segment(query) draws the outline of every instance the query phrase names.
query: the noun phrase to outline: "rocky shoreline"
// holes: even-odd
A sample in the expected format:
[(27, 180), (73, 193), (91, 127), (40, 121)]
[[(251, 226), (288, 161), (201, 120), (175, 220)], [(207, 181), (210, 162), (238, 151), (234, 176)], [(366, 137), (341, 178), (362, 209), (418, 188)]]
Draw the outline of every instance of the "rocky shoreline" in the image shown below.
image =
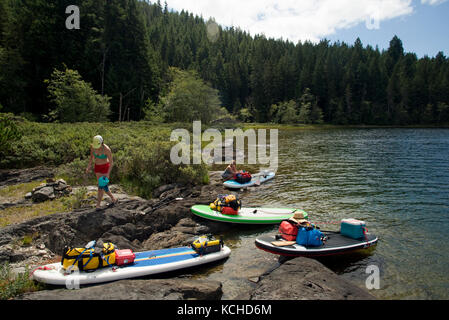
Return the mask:
[[(198, 218), (190, 212), (190, 207), (195, 204), (209, 204), (219, 193), (230, 193), (222, 187), (219, 172), (210, 172), (210, 184), (202, 186), (186, 186), (174, 184), (161, 187), (154, 192), (154, 199), (147, 200), (117, 192), (118, 204), (98, 212), (93, 208), (87, 207), (68, 212), (57, 213), (0, 228), (0, 264), (7, 262), (19, 273), (27, 266), (32, 268), (42, 264), (60, 260), (59, 255), (65, 246), (82, 246), (95, 238), (100, 246), (105, 241), (113, 242), (118, 248), (130, 248), (136, 251), (150, 250), (188, 245), (195, 236), (223, 232), (233, 227), (229, 224), (219, 223)], [(260, 276), (254, 289), (241, 297), (248, 300), (331, 299), (339, 300), (350, 299), (375, 299), (368, 291), (360, 288), (337, 275), (316, 260), (304, 258), (296, 258), (286, 261), (273, 270)], [(220, 281), (193, 279), (177, 276), (171, 279), (138, 279), (124, 280), (108, 284), (91, 286), (77, 290), (53, 289), (29, 293), (15, 298), (21, 300), (41, 300), (116, 299), (122, 300), (151, 299), (177, 300), (181, 299), (218, 300), (223, 297), (223, 287)], [(2, 176), (1, 186), (20, 182), (20, 172), (8, 175), (3, 172)], [(25, 236), (32, 237), (31, 244), (25, 248), (17, 243)], [(35, 178), (41, 180), (43, 176), (52, 177), (51, 170), (45, 173), (40, 172)], [(27, 170), (28, 177), (32, 170)]]

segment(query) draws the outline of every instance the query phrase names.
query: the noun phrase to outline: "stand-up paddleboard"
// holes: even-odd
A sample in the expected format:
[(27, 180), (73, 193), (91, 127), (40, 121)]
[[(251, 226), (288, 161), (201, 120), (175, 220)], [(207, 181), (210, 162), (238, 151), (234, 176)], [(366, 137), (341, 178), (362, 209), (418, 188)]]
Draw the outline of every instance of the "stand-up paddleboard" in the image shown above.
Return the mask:
[(291, 218), (296, 213), (303, 213), (304, 219), (308, 219), (308, 214), (304, 210), (291, 208), (242, 208), (238, 211), (238, 215), (226, 215), (212, 209), (207, 205), (195, 205), (190, 208), (193, 214), (207, 219), (224, 222), (248, 224), (277, 224), (283, 221), (283, 220)]
[(263, 172), (258, 174), (257, 174), (252, 177), (251, 181), (250, 181), (246, 183), (240, 183), (232, 179), (224, 182), (223, 185), (228, 188), (233, 189), (237, 189), (250, 187), (256, 185), (258, 185), (267, 181), (274, 178), (276, 173), (272, 172)]
[(67, 275), (64, 274), (65, 271), (60, 263), (55, 263), (43, 266), (33, 271), (32, 277), (36, 280), (42, 282), (55, 285), (64, 285), (68, 286), (99, 283), (119, 280), (150, 275), (182, 269), (200, 265), (220, 260), (229, 256), (231, 252), (229, 247), (223, 246), (220, 251), (206, 254), (200, 255), (190, 247), (183, 247), (149, 251), (135, 253), (135, 259), (133, 264), (118, 267), (116, 266), (100, 268), (92, 272), (85, 272), (75, 271)]
[[(256, 239), (255, 242), (256, 247), (271, 253), (286, 256), (302, 256), (309, 257), (326, 256), (347, 253), (362, 249), (366, 249), (376, 244), (377, 244), (378, 238), (372, 234), (366, 234), (366, 238), (360, 239), (353, 239), (342, 235), (338, 232), (324, 231), (323, 232), (328, 238), (324, 245), (317, 247), (307, 247), (281, 239), (275, 235), (270, 235), (262, 236)], [(283, 245), (284, 242), (288, 245)]]

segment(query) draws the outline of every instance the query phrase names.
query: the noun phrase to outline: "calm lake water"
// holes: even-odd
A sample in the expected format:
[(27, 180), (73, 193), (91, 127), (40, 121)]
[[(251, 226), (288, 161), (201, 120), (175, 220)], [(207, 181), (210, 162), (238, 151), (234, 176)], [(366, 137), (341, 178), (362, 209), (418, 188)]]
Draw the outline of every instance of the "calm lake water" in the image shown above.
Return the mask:
[[(365, 129), (279, 130), (279, 166), (276, 178), (260, 186), (244, 191), (244, 205), (283, 206), (302, 208), (308, 212), (310, 220), (320, 222), (330, 222), (352, 217), (366, 221), (369, 232), (379, 236), (379, 244), (368, 253), (334, 257), (321, 261), (334, 271), (361, 287), (365, 287), (367, 265), (377, 265), (380, 270), (380, 289), (369, 292), (382, 299), (449, 299), (449, 246), (446, 237), (449, 232), (449, 129)], [(245, 298), (244, 293), (256, 284), (249, 280), (279, 265), (278, 256), (256, 249), (253, 239), (262, 234), (277, 232), (277, 226), (258, 227), (252, 226), (234, 226), (231, 232), (223, 234), (225, 243), (233, 249), (229, 259), (211, 268), (205, 268), (192, 276), (223, 281), (224, 299)], [(319, 224), (323, 230), (335, 230), (340, 227), (335, 224)]]

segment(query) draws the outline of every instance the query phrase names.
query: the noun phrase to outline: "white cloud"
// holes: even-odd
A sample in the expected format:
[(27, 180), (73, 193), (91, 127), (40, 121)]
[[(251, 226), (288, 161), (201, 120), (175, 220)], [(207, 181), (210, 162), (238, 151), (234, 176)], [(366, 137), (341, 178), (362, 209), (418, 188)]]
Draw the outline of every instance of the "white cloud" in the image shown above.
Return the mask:
[(432, 6), (441, 4), (442, 3), (448, 1), (446, 0), (421, 0), (421, 3), (424, 4), (432, 5)]
[[(349, 28), (361, 23), (365, 24), (366, 21), (376, 21), (380, 22), (413, 13), (412, 0), (242, 0), (167, 0), (168, 6), (177, 11), (186, 10), (194, 14), (201, 15), (206, 20), (212, 16), (221, 25), (238, 27), (249, 32), (253, 35), (263, 33), (268, 37), (288, 39), (293, 42), (309, 40), (316, 42), (320, 39), (335, 33), (339, 29)], [(424, 2), (436, 2), (442, 0), (420, 0)]]

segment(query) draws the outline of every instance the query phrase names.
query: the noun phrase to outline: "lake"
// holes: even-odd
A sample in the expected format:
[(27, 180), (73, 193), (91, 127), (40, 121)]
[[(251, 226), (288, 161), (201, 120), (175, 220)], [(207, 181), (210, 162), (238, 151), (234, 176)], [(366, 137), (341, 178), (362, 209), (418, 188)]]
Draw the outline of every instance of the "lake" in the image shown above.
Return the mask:
[[(380, 269), (380, 289), (369, 290), (372, 294), (381, 299), (449, 299), (449, 245), (445, 238), (449, 231), (449, 129), (373, 128), (344, 128), (338, 129), (279, 130), (279, 166), (276, 178), (258, 187), (250, 188), (244, 192), (244, 205), (250, 206), (295, 207), (301, 208), (308, 212), (311, 221), (316, 221), (322, 230), (339, 230), (338, 220), (351, 217), (366, 221), (368, 231), (379, 236), (379, 244), (367, 253), (325, 259), (321, 261), (331, 269), (360, 287), (364, 287), (368, 275), (365, 270), (372, 264)], [(236, 226), (232, 231), (224, 234), (225, 243), (233, 249), (231, 256), (225, 263), (203, 271), (197, 277), (223, 281), (224, 299), (233, 299), (253, 285), (249, 279), (279, 265), (278, 256), (257, 249), (254, 244), (254, 238), (262, 234), (277, 232), (277, 226), (256, 227), (252, 226)]]

